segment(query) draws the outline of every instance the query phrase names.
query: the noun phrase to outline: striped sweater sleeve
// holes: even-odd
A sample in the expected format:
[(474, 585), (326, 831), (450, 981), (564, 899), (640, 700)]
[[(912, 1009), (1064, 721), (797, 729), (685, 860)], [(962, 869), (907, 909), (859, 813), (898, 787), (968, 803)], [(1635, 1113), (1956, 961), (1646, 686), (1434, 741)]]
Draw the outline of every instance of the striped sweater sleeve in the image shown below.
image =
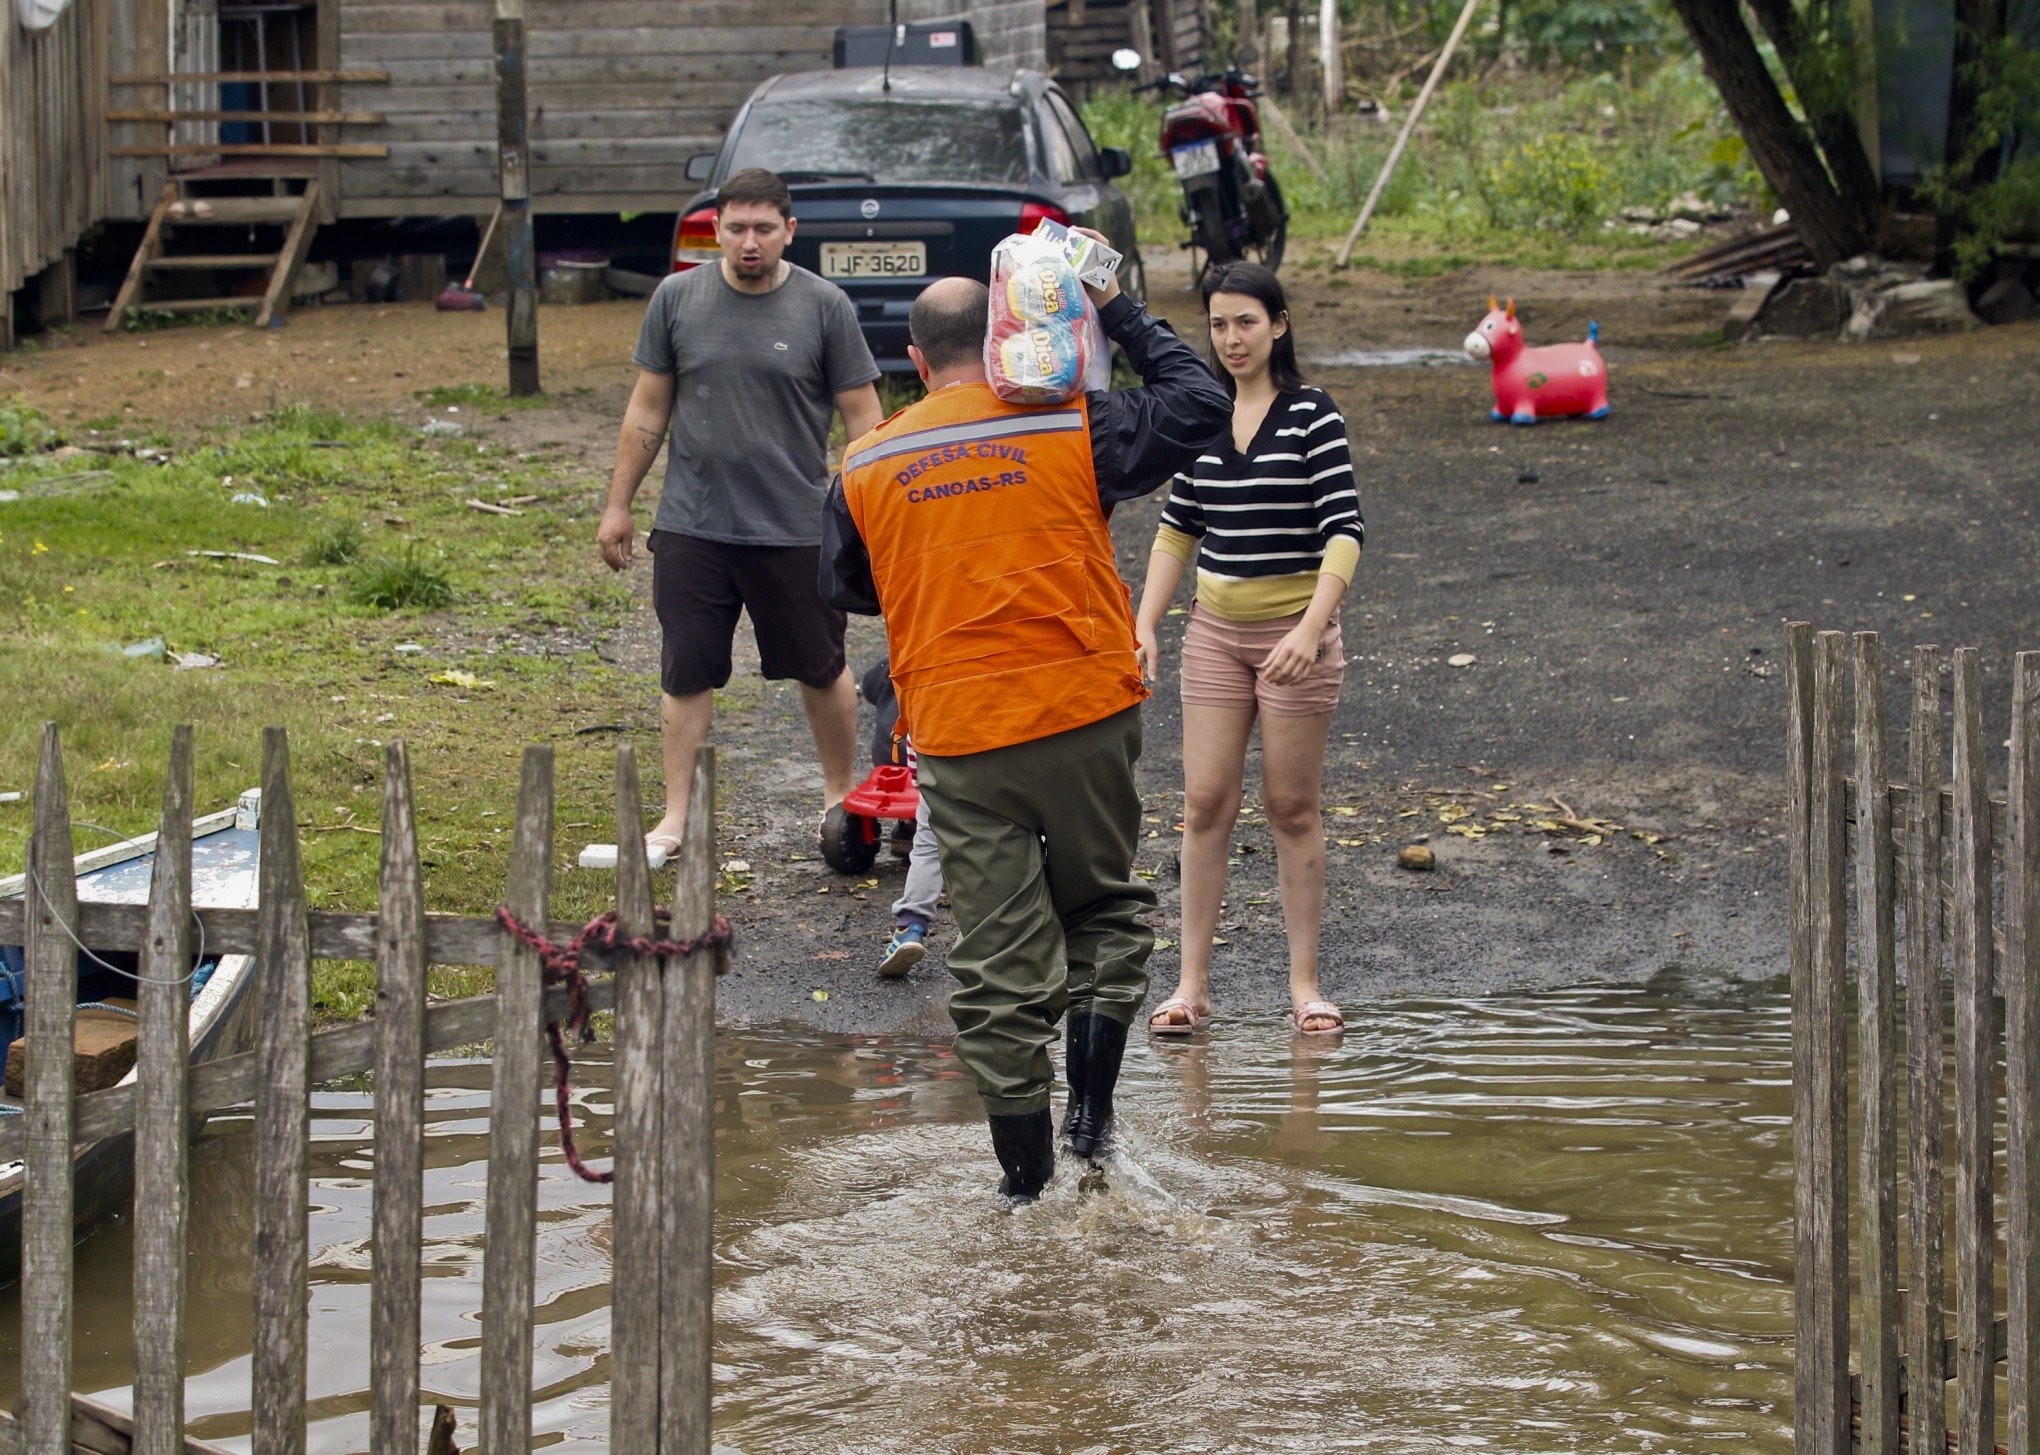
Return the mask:
[(1303, 461), (1314, 496), (1315, 515), (1321, 544), (1327, 547), (1336, 536), (1350, 536), (1356, 544), (1364, 542), (1364, 524), (1344, 421), (1327, 395), (1323, 396), (1325, 405), (1313, 419), (1303, 439)]
[(1161, 524), (1185, 536), (1200, 537), (1206, 533), (1206, 524), (1191, 475), (1179, 472), (1172, 480), (1167, 501), (1161, 516)]

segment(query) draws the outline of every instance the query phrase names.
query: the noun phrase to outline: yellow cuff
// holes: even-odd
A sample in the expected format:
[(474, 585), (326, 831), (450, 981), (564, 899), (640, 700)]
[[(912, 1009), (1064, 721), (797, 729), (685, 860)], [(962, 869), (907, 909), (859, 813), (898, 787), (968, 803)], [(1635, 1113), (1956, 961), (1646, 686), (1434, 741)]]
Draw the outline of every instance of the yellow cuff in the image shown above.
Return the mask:
[(1199, 539), (1164, 523), (1158, 529), (1152, 548), (1155, 552), (1171, 555), (1189, 567), (1194, 561), (1199, 547)]
[(1351, 535), (1341, 534), (1334, 536), (1328, 544), (1320, 565), (1320, 574), (1335, 576), (1349, 586), (1356, 571), (1361, 548), (1360, 542)]

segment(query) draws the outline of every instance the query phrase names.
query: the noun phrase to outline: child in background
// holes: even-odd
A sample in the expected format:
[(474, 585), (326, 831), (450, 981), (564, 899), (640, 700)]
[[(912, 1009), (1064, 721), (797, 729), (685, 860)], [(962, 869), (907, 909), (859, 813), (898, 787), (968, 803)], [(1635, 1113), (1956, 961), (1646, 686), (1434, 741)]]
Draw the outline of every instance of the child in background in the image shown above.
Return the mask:
[[(896, 927), (876, 966), (878, 975), (888, 978), (904, 977), (926, 954), (925, 938), (944, 888), (936, 841), (930, 826), (927, 801), (923, 798), (917, 812), (904, 891), (893, 907)], [(874, 763), (895, 762), (893, 734), (899, 711), (896, 694), (890, 677), (889, 658), (882, 659), (863, 675), (858, 692), (877, 709), (878, 719), (873, 741)], [(902, 738), (897, 745), (910, 772), (916, 766), (911, 741)], [(895, 834), (895, 850), (901, 835)]]

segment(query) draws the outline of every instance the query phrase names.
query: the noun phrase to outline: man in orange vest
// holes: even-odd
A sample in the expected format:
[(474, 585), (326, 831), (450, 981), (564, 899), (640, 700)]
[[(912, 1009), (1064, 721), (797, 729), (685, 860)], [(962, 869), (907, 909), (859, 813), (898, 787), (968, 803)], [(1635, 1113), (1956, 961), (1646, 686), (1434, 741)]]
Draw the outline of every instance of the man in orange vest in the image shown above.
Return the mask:
[(1230, 421), (1230, 397), (1194, 351), (1115, 286), (1090, 292), (1106, 332), (1145, 381), (1140, 389), (1094, 392), (1057, 406), (1004, 403), (987, 384), (983, 361), (989, 295), (983, 283), (954, 277), (929, 286), (911, 309), (911, 355), (930, 393), (850, 445), (824, 514), (823, 591), (839, 608), (885, 615), (903, 733), (910, 733), (960, 937), (948, 958), (956, 1051), (979, 1085), (1008, 1197), (1032, 1200), (1054, 1172), (1049, 1046), (1067, 1009), (1070, 1104), (1062, 1136), (1076, 1156), (1094, 1157), (1106, 1135), (1128, 1025), (1146, 996), (1154, 891), (1132, 872), (1142, 812), (1133, 769), (1142, 745), (1138, 704), (1148, 695), (1137, 659), (1129, 592), (1118, 574), (1107, 517), (1114, 504), (1153, 491), (1191, 463)]

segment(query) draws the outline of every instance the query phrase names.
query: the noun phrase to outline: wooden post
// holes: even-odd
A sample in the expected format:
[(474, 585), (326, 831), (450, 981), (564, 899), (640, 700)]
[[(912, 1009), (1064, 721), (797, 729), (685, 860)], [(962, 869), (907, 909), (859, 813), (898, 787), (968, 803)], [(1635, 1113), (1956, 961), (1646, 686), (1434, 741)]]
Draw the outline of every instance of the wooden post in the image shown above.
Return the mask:
[(535, 244), (530, 205), (525, 13), (524, 0), (496, 0), (494, 32), (498, 94), (499, 178), (509, 295), (507, 313), (508, 393), (521, 397), (540, 393)]
[(1343, 243), (1336, 261), (1338, 267), (1347, 266), (1354, 248), (1365, 229), (1422, 115), (1453, 56), (1463, 39), (1482, 0), (1467, 0), (1460, 15), (1411, 109), (1353, 226)]
[(184, 1333), (189, 1124), (187, 1107), (191, 958), (193, 735), (188, 724), (175, 727), (150, 884), (148, 936), (139, 959), (134, 1208), (134, 1455), (182, 1455), (184, 1448)]
[(1815, 1381), (1812, 1406), (1798, 1411), (1798, 1426), (1817, 1455), (1848, 1455), (1850, 1441), (1848, 1224), (1846, 1034), (1846, 837), (1843, 811), (1845, 634), (1831, 631), (1815, 634), (1807, 902), (1811, 917), (1810, 998), (1807, 1096), (1794, 1101), (1794, 1116), (1810, 1122), (1809, 1158), (1799, 1169), (1809, 1188), (1809, 1243), (1815, 1286), (1808, 1341), (1799, 1344), (1798, 1359)]
[[(543, 1005), (543, 966), (537, 953), (506, 933), (504, 955), (496, 986), (497, 1015), (490, 1125), (491, 1149), (486, 1217), (479, 1447), (486, 1451), (526, 1451), (531, 1445), (532, 1303), (535, 1279), (539, 1070)], [(506, 899), (511, 911), (529, 926), (547, 923), (553, 816), (553, 755), (550, 747), (533, 746), (525, 752)]]
[[(715, 980), (722, 956), (710, 948), (668, 967), (660, 1052), (664, 1110), (662, 1131), (663, 1237), (661, 1368), (661, 1450), (669, 1455), (703, 1455), (710, 1449), (714, 1180)], [(676, 938), (696, 937), (712, 926), (715, 910), (715, 781), (713, 748), (698, 748), (690, 790), (672, 924)]]
[(1860, 1446), (1865, 1455), (1898, 1455), (1898, 1382), (1900, 1337), (1896, 1181), (1897, 1084), (1895, 922), (1892, 827), (1881, 645), (1876, 633), (1860, 632), (1853, 637), (1854, 655), (1857, 805), (1856, 878), (1861, 1136), (1859, 1173), (1861, 1262), (1860, 1293), (1863, 1326)]
[(297, 825), (284, 729), (265, 728), (262, 776), (262, 828), (259, 852), (259, 1056), (261, 1080), (255, 1106), (256, 1146), (252, 1455), (303, 1455), (306, 1439), (309, 1117), (309, 932), (297, 840)]
[(375, 1455), (416, 1455), (419, 1427), (424, 1075), (424, 1021), (427, 994), (424, 949), (422, 870), (406, 746), (400, 740), (386, 747), (377, 928), (377, 985), (375, 1035), (375, 1130), (370, 1358), (372, 1366), (371, 1447)]
[(1994, 1439), (1993, 1267), (1994, 1263), (1993, 1175), (1994, 1041), (1991, 840), (1980, 662), (1975, 648), (1958, 648), (1954, 655), (1954, 756), (1953, 937), (1955, 968), (1957, 1189), (1956, 1194), (1956, 1319), (1957, 1455), (1991, 1455)]
[(1909, 812), (1907, 902), (1908, 1223), (1910, 1276), (1906, 1312), (1910, 1455), (1944, 1455), (1945, 1351), (1945, 1229), (1943, 1152), (1945, 1101), (1940, 799), (1943, 744), (1938, 647), (1915, 648), (1909, 753), (1912, 794)]
[(1795, 1455), (1826, 1455), (1813, 1438), (1821, 1391), (1809, 1351), (1817, 1347), (1819, 1292), (1811, 1169), (1814, 1159), (1816, 1120), (1810, 1109), (1814, 1103), (1813, 934), (1814, 913), (1811, 870), (1814, 718), (1813, 639), (1810, 624), (1795, 621), (1786, 626), (1786, 654), (1788, 722), (1788, 951), (1792, 1040), (1795, 1290)]
[(78, 952), (66, 929), (77, 922), (77, 903), (66, 789), (57, 724), (44, 723), (33, 803), (26, 971), (24, 1115), (26, 1137), (21, 1249), (21, 1388), (19, 1406), (30, 1455), (69, 1455), (73, 1325), (73, 1058)]
[(2040, 1289), (2040, 1146), (2040, 652), (2021, 652), (2016, 660), (2012, 707), (2012, 746), (2009, 778), (2006, 881), (2007, 959), (2002, 975), (2007, 1007), (2008, 1359), (2009, 1449), (2015, 1455), (2040, 1455)]
[(1285, 13), (1286, 43), (1286, 93), (1293, 104), (1304, 95), (1302, 29), (1302, 0), (1286, 0)]
[[(665, 982), (659, 962), (628, 955), (616, 965), (615, 1157), (610, 1439), (615, 1450), (659, 1451), (660, 1393), (662, 1093), (658, 1046), (665, 1008)], [(617, 759), (618, 928), (627, 937), (654, 932), (652, 881), (643, 839), (639, 776), (632, 745), (619, 744)]]

